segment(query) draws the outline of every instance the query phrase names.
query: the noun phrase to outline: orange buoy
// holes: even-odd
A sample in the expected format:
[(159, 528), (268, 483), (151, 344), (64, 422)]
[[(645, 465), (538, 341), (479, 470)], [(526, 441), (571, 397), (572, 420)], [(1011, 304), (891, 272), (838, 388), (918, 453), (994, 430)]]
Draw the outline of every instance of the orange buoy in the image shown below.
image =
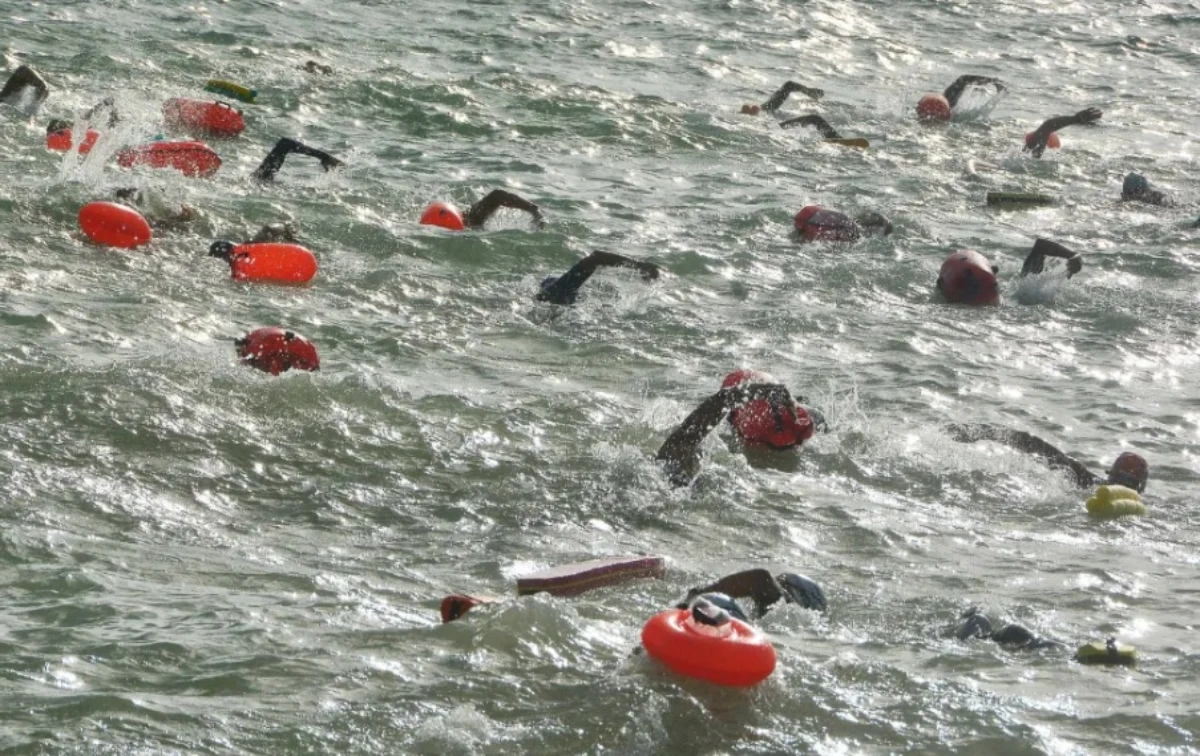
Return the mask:
[(766, 679), (774, 670), (776, 663), (776, 653), (770, 642), (754, 628), (737, 619), (730, 619), (724, 629), (728, 632), (722, 636), (707, 634), (711, 628), (697, 625), (687, 609), (671, 609), (652, 617), (642, 629), (642, 643), (649, 656), (663, 663), (676, 673), (728, 686), (752, 686)]
[(126, 168), (143, 165), (155, 168), (174, 168), (189, 177), (209, 177), (221, 167), (221, 159), (212, 149), (202, 142), (196, 141), (162, 141), (124, 150), (118, 154), (117, 161), (120, 166)]
[(943, 95), (930, 93), (922, 97), (916, 108), (918, 119), (922, 121), (933, 122), (940, 122), (949, 121), (952, 116), (952, 110), (949, 102)]
[[(1060, 138), (1056, 132), (1051, 132), (1048, 137), (1046, 146), (1051, 149), (1059, 149), (1061, 146), (1061, 142)], [(1030, 145), (1034, 136), (1035, 132), (1028, 132), (1025, 138), (1026, 147)]]
[(234, 280), (284, 284), (303, 284), (309, 282), (316, 274), (318, 265), (315, 256), (308, 250), (296, 244), (280, 243), (250, 243), (235, 245), (226, 241), (218, 241), (211, 245), (208, 255), (228, 260)]
[(152, 238), (151, 228), (145, 218), (135, 210), (118, 204), (107, 202), (94, 202), (82, 207), (78, 218), (81, 229), (93, 242), (113, 247), (132, 248), (148, 243)]
[(174, 98), (164, 103), (162, 111), (165, 124), (168, 130), (197, 137), (226, 138), (236, 137), (244, 131), (245, 124), (241, 112), (222, 102), (193, 100), (184, 98)]
[(995, 272), (986, 257), (974, 250), (960, 250), (950, 255), (942, 264), (937, 281), (937, 286), (948, 302), (972, 305), (993, 305), (999, 302), (998, 285)]
[(450, 203), (437, 202), (429, 205), (423, 212), (419, 221), (421, 225), (432, 225), (455, 231), (463, 231), (466, 227), (462, 215), (458, 209)]
[[(64, 152), (69, 151), (73, 145), (72, 128), (65, 128), (47, 134), (46, 145), (49, 150)], [(91, 151), (100, 135), (97, 131), (89, 129), (86, 133), (84, 141), (80, 144), (78, 152), (82, 155)]]
[(276, 376), (290, 369), (313, 371), (320, 370), (319, 358), (314, 344), (291, 331), (276, 327), (267, 327), (258, 329), (235, 341), (235, 345), (239, 359), (243, 363)]
[[(806, 409), (796, 404), (790, 413), (782, 410), (778, 419), (769, 403), (763, 399), (756, 399), (735, 409), (730, 413), (729, 420), (740, 440), (745, 444), (765, 446), (779, 450), (791, 449), (799, 446), (813, 435), (814, 424)], [(741, 369), (726, 375), (721, 387), (725, 389), (746, 383), (776, 383), (775, 379), (768, 375), (745, 369)]]

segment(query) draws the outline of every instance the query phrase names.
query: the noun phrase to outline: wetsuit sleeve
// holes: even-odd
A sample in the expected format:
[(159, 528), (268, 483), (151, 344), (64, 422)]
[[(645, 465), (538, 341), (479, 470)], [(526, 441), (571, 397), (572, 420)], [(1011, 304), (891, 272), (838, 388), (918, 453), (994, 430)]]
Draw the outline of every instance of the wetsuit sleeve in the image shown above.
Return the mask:
[(93, 125), (98, 125), (96, 121), (96, 117), (107, 112), (107, 120), (105, 121), (107, 128), (115, 128), (120, 122), (120, 117), (112, 97), (106, 97), (87, 111), (84, 115), (84, 120)]
[(1033, 152), (1034, 158), (1040, 158), (1046, 148), (1050, 134), (1055, 132), (1067, 126), (1093, 123), (1102, 117), (1102, 111), (1095, 108), (1088, 108), (1073, 115), (1053, 117), (1047, 120), (1036, 129), (1027, 142), (1024, 150)]
[(655, 280), (660, 273), (657, 265), (632, 259), (618, 254), (601, 251), (594, 251), (576, 264), (566, 273), (537, 295), (537, 300), (555, 304), (568, 305), (573, 302), (579, 290), (599, 267), (631, 267), (636, 269), (648, 280)]
[(37, 92), (36, 103), (40, 105), (47, 97), (49, 93), (49, 89), (44, 79), (32, 68), (22, 64), (13, 73), (0, 91), (0, 102), (6, 101), (11, 97), (18, 94), (26, 88), (32, 88)]
[(761, 617), (769, 607), (781, 600), (783, 595), (775, 578), (767, 570), (759, 568), (746, 571), (727, 576), (707, 586), (691, 589), (688, 594), (689, 600), (695, 596), (711, 592), (723, 593), (735, 599), (751, 599), (755, 605), (756, 616)]
[(766, 101), (762, 104), (761, 109), (766, 112), (773, 112), (783, 105), (784, 103), (792, 93), (798, 92), (802, 93), (812, 99), (817, 100), (824, 96), (823, 90), (807, 87), (796, 82), (789, 80)]
[(1094, 474), (1081, 463), (1067, 455), (1047, 442), (1026, 432), (1010, 430), (987, 424), (954, 424), (947, 427), (951, 436), (960, 442), (971, 442), (987, 440), (1003, 443), (1018, 450), (1041, 458), (1052, 468), (1069, 470), (1074, 477), (1077, 486), (1085, 488), (1101, 484), (1105, 479)]
[(992, 77), (979, 76), (973, 75), (964, 75), (955, 80), (944, 92), (944, 96), (952, 108), (956, 105), (958, 101), (967, 87), (975, 85), (993, 85), (1000, 91), (1005, 91), (1006, 87), (1000, 80)]
[(544, 224), (540, 210), (537, 205), (513, 193), (500, 189), (496, 189), (471, 206), (464, 215), (464, 223), (469, 228), (480, 228), (499, 208), (511, 208), (520, 210), (530, 213), (533, 217), (535, 223), (540, 227)]
[(683, 421), (679, 427), (669, 436), (657, 453), (656, 459), (663, 463), (669, 478), (674, 486), (687, 486), (699, 471), (699, 446), (708, 435), (722, 420), (728, 411), (748, 401), (761, 398), (768, 400), (775, 412), (794, 407), (795, 401), (784, 386), (777, 384), (745, 384), (721, 390), (707, 399)]
[(252, 175), (255, 179), (265, 182), (272, 181), (283, 165), (287, 156), (293, 153), (318, 158), (326, 171), (343, 164), (326, 152), (310, 147), (287, 137), (280, 139)]
[(1019, 276), (1023, 277), (1033, 274), (1043, 273), (1045, 257), (1055, 257), (1067, 260), (1068, 278), (1082, 269), (1082, 257), (1079, 253), (1075, 253), (1058, 243), (1044, 239), (1037, 239), (1024, 263)]
[(829, 139), (841, 139), (841, 136), (822, 116), (813, 114), (799, 117), (787, 120), (780, 123), (781, 128), (792, 128), (802, 126), (810, 126), (819, 131), (824, 138)]

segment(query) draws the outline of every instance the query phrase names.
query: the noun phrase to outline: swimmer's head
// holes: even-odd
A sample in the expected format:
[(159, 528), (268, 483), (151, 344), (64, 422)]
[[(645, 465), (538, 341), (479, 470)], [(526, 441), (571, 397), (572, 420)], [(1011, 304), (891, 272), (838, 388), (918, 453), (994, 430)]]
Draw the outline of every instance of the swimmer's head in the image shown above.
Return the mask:
[(728, 614), (731, 617), (746, 622), (748, 618), (742, 607), (731, 597), (723, 593), (712, 592), (703, 594), (693, 601), (692, 606), (697, 602), (704, 600)]
[(741, 109), (741, 114), (756, 116), (760, 114), (762, 108), (758, 105), (750, 104), (744, 104)]
[(824, 612), (828, 606), (823, 591), (817, 583), (808, 577), (794, 573), (783, 573), (776, 578), (785, 600), (789, 603), (795, 603), (805, 608)]
[(466, 227), (462, 215), (456, 207), (449, 203), (437, 202), (428, 206), (423, 212), (419, 221), (421, 225), (432, 225), (454, 231), (463, 231)]
[(876, 212), (865, 212), (856, 217), (855, 221), (863, 232), (869, 235), (876, 235), (883, 236), (890, 235), (893, 231), (893, 227), (891, 223), (887, 218)]
[[(732, 618), (729, 612), (709, 599), (703, 596), (694, 600), (691, 605), (691, 617), (697, 624), (715, 627), (720, 627), (728, 624)], [(723, 594), (708, 594), (715, 596), (723, 596)]]
[(215, 241), (209, 248), (208, 256), (214, 257), (228, 261), (232, 259), (235, 251), (235, 245), (228, 241)]
[(1122, 188), (1122, 200), (1129, 201), (1139, 201), (1159, 205), (1166, 204), (1166, 196), (1160, 191), (1155, 190), (1149, 181), (1142, 174), (1130, 173), (1125, 177)]
[(922, 97), (916, 108), (918, 119), (924, 122), (945, 122), (951, 120), (952, 110), (949, 102), (943, 95), (931, 93)]
[[(1061, 146), (1061, 140), (1056, 132), (1051, 132), (1047, 138), (1046, 146), (1050, 149), (1059, 149)], [(1025, 144), (1028, 148), (1032, 145), (1033, 139), (1036, 132), (1029, 132), (1025, 137)]]
[(1142, 494), (1147, 483), (1149, 470), (1147, 461), (1138, 454), (1131, 452), (1124, 452), (1117, 457), (1108, 473), (1107, 483), (1125, 486)]
[(447, 623), (460, 618), (476, 606), (483, 603), (480, 599), (463, 595), (451, 595), (444, 598), (441, 603), (440, 612), (443, 623)]
[(798, 211), (794, 217), (794, 227), (799, 233), (804, 233), (813, 217), (815, 215), (824, 209), (820, 206), (807, 206)]

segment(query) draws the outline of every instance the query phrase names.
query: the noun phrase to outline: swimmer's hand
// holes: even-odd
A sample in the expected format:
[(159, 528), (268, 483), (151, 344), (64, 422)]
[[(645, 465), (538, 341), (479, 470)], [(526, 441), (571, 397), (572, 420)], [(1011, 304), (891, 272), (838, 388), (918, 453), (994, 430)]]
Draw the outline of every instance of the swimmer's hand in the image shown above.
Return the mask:
[(650, 281), (658, 279), (660, 274), (660, 267), (654, 264), (647, 262), (638, 261), (632, 265), (642, 276), (646, 280)]
[(1032, 133), (1023, 150), (1032, 152), (1035, 158), (1040, 158), (1046, 148), (1050, 135), (1059, 129), (1072, 125), (1083, 125), (1095, 123), (1102, 117), (1102, 111), (1096, 108), (1088, 108), (1073, 115), (1055, 117), (1047, 120)]
[(799, 92), (814, 100), (819, 100), (825, 95), (824, 91), (818, 88), (811, 88), (789, 80), (783, 85), (791, 92)]
[(344, 163), (330, 155), (324, 155), (320, 157), (320, 163), (324, 170), (327, 172), (335, 168), (343, 167)]
[(1082, 256), (1077, 253), (1070, 258), (1068, 258), (1067, 263), (1068, 278), (1082, 270), (1083, 264)]
[(532, 224), (539, 230), (546, 228), (546, 221), (544, 215), (535, 204), (532, 214)]
[(1101, 119), (1103, 112), (1096, 108), (1089, 108), (1080, 111), (1074, 115), (1075, 123), (1080, 124), (1091, 124)]

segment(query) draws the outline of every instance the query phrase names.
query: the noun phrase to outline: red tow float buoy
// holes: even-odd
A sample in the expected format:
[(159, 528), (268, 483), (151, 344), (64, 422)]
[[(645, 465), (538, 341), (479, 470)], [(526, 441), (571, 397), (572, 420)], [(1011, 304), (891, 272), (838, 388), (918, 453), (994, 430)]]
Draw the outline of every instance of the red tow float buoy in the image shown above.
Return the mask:
[(245, 126), (241, 112), (222, 102), (193, 100), (184, 98), (174, 98), (164, 103), (162, 111), (165, 125), (171, 131), (199, 137), (222, 138), (232, 138), (241, 134)]
[(315, 276), (318, 266), (315, 256), (308, 250), (296, 244), (278, 243), (250, 243), (235, 245), (226, 241), (217, 241), (210, 246), (209, 255), (228, 261), (234, 280), (282, 284), (305, 284)]
[[(46, 145), (49, 150), (64, 152), (69, 151), (73, 145), (73, 136), (71, 128), (65, 128), (47, 134)], [(78, 150), (79, 154), (83, 155), (90, 152), (100, 135), (97, 131), (89, 129), (86, 133), (85, 137)]]
[(243, 363), (276, 376), (290, 369), (313, 371), (319, 370), (319, 357), (314, 344), (292, 331), (277, 327), (267, 327), (258, 329), (235, 341), (238, 357)]
[(936, 285), (948, 302), (972, 305), (993, 305), (999, 303), (999, 291), (995, 272), (986, 257), (974, 250), (960, 250), (950, 255), (942, 264)]
[(93, 202), (83, 207), (79, 214), (79, 224), (84, 233), (95, 243), (120, 248), (133, 248), (150, 242), (152, 238), (151, 228), (145, 218), (135, 210), (118, 204), (107, 202)]
[(952, 119), (952, 108), (946, 97), (940, 94), (929, 93), (923, 96), (916, 107), (918, 119), (924, 122), (946, 122)]
[(221, 159), (212, 149), (202, 142), (196, 141), (164, 141), (151, 143), (121, 151), (116, 158), (120, 166), (126, 168), (143, 165), (155, 168), (172, 168), (189, 177), (210, 177), (221, 167)]
[(776, 665), (776, 653), (769, 640), (751, 626), (736, 619), (729, 620), (728, 634), (723, 637), (715, 637), (702, 633), (690, 619), (691, 611), (684, 609), (671, 609), (652, 617), (642, 629), (642, 643), (649, 656), (663, 663), (677, 673), (727, 686), (753, 686), (765, 680), (773, 671)]

